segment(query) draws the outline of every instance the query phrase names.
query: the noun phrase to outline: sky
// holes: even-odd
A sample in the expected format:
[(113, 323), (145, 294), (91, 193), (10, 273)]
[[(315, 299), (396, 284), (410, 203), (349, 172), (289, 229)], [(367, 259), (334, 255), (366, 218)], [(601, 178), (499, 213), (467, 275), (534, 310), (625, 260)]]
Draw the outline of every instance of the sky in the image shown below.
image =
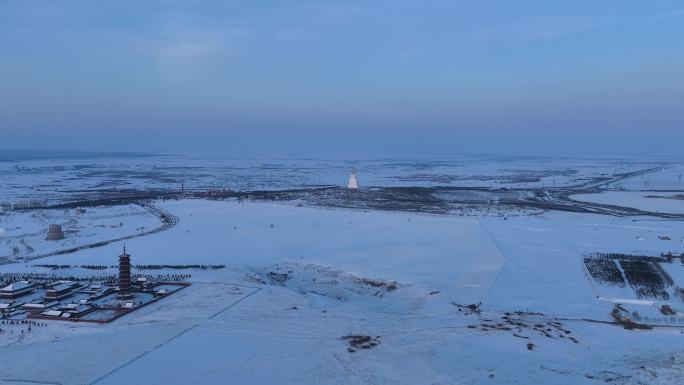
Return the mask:
[(0, 148), (53, 148), (81, 150), (207, 152), (252, 154), (291, 153), (315, 156), (332, 153), (443, 152), (537, 154), (680, 153), (684, 137), (684, 2), (668, 0), (467, 0), (281, 0), (237, 1), (223, 0), (169, 1), (0, 0)]

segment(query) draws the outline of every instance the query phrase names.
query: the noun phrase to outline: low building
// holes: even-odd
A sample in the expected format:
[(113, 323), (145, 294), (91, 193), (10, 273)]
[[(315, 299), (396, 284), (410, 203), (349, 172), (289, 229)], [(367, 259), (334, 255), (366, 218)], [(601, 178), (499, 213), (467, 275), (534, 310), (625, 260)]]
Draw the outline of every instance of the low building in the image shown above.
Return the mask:
[(170, 293), (172, 293), (169, 290), (162, 288), (153, 291), (153, 295), (156, 297), (160, 297), (168, 295)]
[(31, 284), (26, 281), (18, 281), (0, 289), (0, 299), (15, 299), (27, 294), (32, 293), (35, 289), (35, 285)]
[(81, 287), (75, 290), (75, 292), (88, 294), (89, 296), (88, 300), (93, 300), (104, 297), (106, 295), (114, 291), (115, 290), (111, 287), (98, 284), (92, 284), (88, 286)]
[(138, 277), (132, 283), (132, 288), (141, 291), (147, 291), (152, 288), (158, 284), (157, 282), (152, 281), (145, 277)]
[(81, 285), (75, 282), (67, 281), (60, 281), (53, 284), (45, 290), (45, 299), (57, 300), (62, 299), (69, 296), (77, 289), (81, 287)]
[(56, 310), (47, 310), (49, 311), (42, 312), (41, 315), (51, 317), (59, 317), (62, 315), (62, 311)]
[(27, 311), (30, 312), (34, 312), (45, 311), (45, 310), (56, 306), (60, 303), (56, 301), (44, 301), (42, 302), (26, 303), (21, 306), (22, 309)]
[(87, 305), (77, 304), (69, 304), (63, 309), (63, 313), (66, 313), (70, 314), (70, 317), (79, 317), (88, 313), (94, 310), (95, 308)]

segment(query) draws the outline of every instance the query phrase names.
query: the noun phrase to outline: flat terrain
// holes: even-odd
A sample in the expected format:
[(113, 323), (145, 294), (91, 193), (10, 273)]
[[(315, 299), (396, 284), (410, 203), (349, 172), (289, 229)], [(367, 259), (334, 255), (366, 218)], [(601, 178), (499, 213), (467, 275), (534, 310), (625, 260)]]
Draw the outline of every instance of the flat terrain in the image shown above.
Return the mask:
[(677, 194), (671, 193), (640, 191), (606, 191), (599, 194), (586, 194), (574, 195), (571, 198), (576, 200), (604, 204), (609, 204), (623, 206), (651, 212), (680, 214), (684, 214), (684, 199), (677, 199)]
[[(1, 164), (0, 221), (0, 279), (10, 279), (18, 274), (83, 278), (116, 274), (115, 265), (125, 243), (134, 265), (133, 274), (182, 275), (193, 285), (104, 326), (52, 321), (31, 325), (6, 318), (0, 326), (0, 384), (328, 384), (678, 384), (684, 373), (684, 300), (678, 289), (684, 286), (684, 211), (680, 200), (670, 199), (684, 192), (679, 176), (681, 166), (664, 162), (611, 160), (519, 159), (500, 157), (458, 157), (442, 160), (390, 159), (358, 162), (306, 160), (271, 161), (186, 159), (182, 166), (175, 157), (48, 161), (35, 160)], [(44, 242), (44, 230), (49, 223), (63, 224), (65, 240)], [(361, 191), (341, 188), (352, 165), (358, 166)], [(226, 265), (216, 270), (182, 265)], [(86, 213), (76, 214), (75, 207), (86, 204)]]
[[(192, 200), (159, 203), (160, 207), (179, 217), (179, 225), (167, 231), (126, 241), (135, 264), (222, 263), (229, 267), (216, 271), (192, 270), (192, 287), (105, 326), (55, 323), (18, 336), (18, 330), (0, 337), (5, 346), (0, 350), (1, 381), (18, 384), (34, 381), (63, 384), (139, 384), (236, 383), (445, 384), (554, 382), (560, 384), (604, 382), (635, 383), (637, 378), (663, 381), (681, 375), (681, 328), (658, 328), (648, 331), (627, 331), (616, 325), (585, 321), (611, 322), (612, 302), (600, 300), (582, 269), (582, 253), (605, 250), (653, 252), (684, 247), (680, 240), (661, 241), (658, 234), (684, 234), (681, 222), (625, 219), (585, 214), (548, 214), (536, 217), (471, 219), (428, 215), (317, 209), (267, 203)], [(52, 264), (113, 264), (122, 245), (115, 244), (44, 259)], [(377, 346), (352, 349), (344, 335), (367, 335), (377, 339)], [(0, 271), (35, 270), (29, 266), (12, 264), (0, 267)], [(482, 302), (477, 311), (460, 306)], [(286, 279), (273, 279), (270, 273), (285, 274)]]
[[(24, 211), (14, 211), (0, 216), (0, 263), (9, 261), (18, 257), (25, 259), (32, 259), (55, 251), (71, 249), (86, 245), (114, 239), (138, 235), (155, 229), (161, 226), (159, 218), (138, 205), (131, 204), (126, 205), (107, 207), (94, 207), (86, 209), (63, 209)], [(61, 226), (64, 234), (64, 239), (56, 240), (46, 240), (47, 229), (50, 224), (56, 224)]]

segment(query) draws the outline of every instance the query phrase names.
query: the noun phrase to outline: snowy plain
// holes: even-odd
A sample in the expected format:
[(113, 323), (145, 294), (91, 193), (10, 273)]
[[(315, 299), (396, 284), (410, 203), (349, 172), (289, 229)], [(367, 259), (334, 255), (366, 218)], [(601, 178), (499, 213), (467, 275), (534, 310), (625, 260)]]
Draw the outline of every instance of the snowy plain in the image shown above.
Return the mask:
[[(11, 212), (0, 216), (0, 262), (19, 256), (29, 258), (60, 249), (67, 249), (97, 242), (138, 234), (145, 231), (159, 227), (159, 219), (140, 206), (136, 205), (123, 205), (108, 207), (94, 207), (86, 209), (60, 209)], [(47, 229), (50, 224), (60, 225), (64, 234), (64, 239), (58, 240), (46, 240)]]
[[(613, 325), (582, 320), (608, 321), (612, 304), (598, 299), (581, 267), (582, 254), (604, 250), (655, 253), (668, 248), (681, 250), (684, 245), (677, 239), (661, 241), (658, 234), (684, 235), (681, 222), (553, 213), (535, 217), (469, 219), (416, 214), (317, 209), (278, 204), (225, 201), (182, 200), (156, 203), (181, 219), (179, 225), (167, 231), (125, 242), (134, 263), (224, 263), (226, 270), (192, 272), (192, 287), (107, 325), (97, 326), (54, 322), (25, 336), (3, 336), (6, 342), (0, 350), (1, 380), (10, 384), (31, 381), (66, 384), (182, 384), (197, 383), (386, 384), (605, 383), (668, 383), (682, 375), (682, 328), (658, 328), (648, 331), (629, 331)], [(123, 245), (118, 243), (45, 259), (54, 264), (113, 264)], [(379, 346), (350, 353), (344, 335), (361, 334), (379, 337)], [(503, 317), (515, 311), (529, 311), (517, 318), (528, 326), (519, 332), (480, 326), (505, 322)], [(550, 327), (560, 321), (577, 343), (557, 332), (548, 338), (531, 326), (538, 323)], [(397, 282), (398, 288), (390, 292), (359, 284), (358, 277)], [(289, 272), (292, 278), (283, 284), (266, 280), (268, 271)], [(467, 304), (482, 302), (480, 315), (464, 312), (455, 304)], [(32, 270), (29, 265), (12, 264), (0, 266), (0, 271)]]
[(617, 205), (646, 211), (662, 213), (675, 213), (680, 214), (684, 213), (684, 197), (680, 199), (673, 199), (673, 194), (669, 193), (642, 191), (605, 191), (598, 194), (580, 194), (571, 196), (571, 198), (576, 200), (604, 204)]
[[(0, 324), (0, 384), (350, 384), (678, 384), (684, 376), (684, 300), (674, 295), (668, 300), (638, 300), (631, 289), (598, 285), (586, 273), (582, 258), (596, 252), (653, 255), (684, 252), (684, 222), (645, 216), (627, 217), (538, 210), (532, 216), (487, 216), (488, 206), (468, 217), (395, 212), (316, 208), (229, 199), (221, 201), (187, 199), (152, 202), (180, 220), (177, 225), (161, 232), (39, 260), (0, 265), (0, 274), (15, 272), (79, 275), (93, 274), (78, 265), (114, 265), (125, 244), (135, 264), (223, 264), (224, 270), (154, 270), (159, 274), (190, 273), (192, 286), (104, 326), (54, 321), (25, 333), (23, 325)], [(62, 203), (106, 190), (203, 188), (278, 189), (344, 184), (352, 165), (357, 167), (361, 186), (454, 186), (487, 188), (566, 187), (640, 168), (667, 166), (664, 170), (610, 184), (608, 188), (634, 191), (604, 191), (579, 197), (593, 202), (680, 213), (681, 201), (641, 197), (674, 194), (684, 189), (679, 176), (683, 167), (664, 161), (611, 159), (598, 160), (467, 156), (363, 160), (227, 159), (158, 157), (0, 161), (0, 209), (21, 202)], [(13, 248), (24, 237), (36, 253), (128, 235), (159, 225), (159, 218), (136, 206), (90, 207), (85, 216), (75, 217), (72, 211), (3, 212), (0, 240)], [(654, 326), (652, 330), (626, 330), (609, 322), (616, 302), (647, 317)], [(52, 221), (74, 227), (63, 242), (43, 242), (45, 225)], [(379, 343), (367, 349), (353, 348), (344, 336), (368, 335)], [(684, 266), (677, 261), (662, 266), (680, 286), (684, 280)], [(666, 318), (658, 310), (665, 303), (677, 312)], [(33, 264), (71, 265), (57, 271)], [(668, 192), (638, 191), (648, 187)], [(288, 279), (273, 280), (271, 272)], [(113, 267), (101, 274), (116, 274)]]
[[(595, 178), (668, 163), (661, 160), (643, 159), (583, 159), (518, 157), (487, 155), (463, 155), (405, 156), (368, 159), (311, 159), (293, 158), (259, 159), (158, 154), (144, 156), (47, 159), (20, 159), (0, 162), (0, 205), (31, 202), (50, 203), (72, 200), (105, 190), (194, 189), (230, 189), (235, 191), (297, 188), (326, 185), (345, 185), (351, 168), (357, 167), (360, 186), (445, 186), (510, 188), (533, 187), (560, 187), (581, 184)], [(664, 170), (662, 176), (663, 182), (684, 188), (684, 184), (676, 181), (678, 172)], [(629, 180), (620, 183), (633, 183)]]

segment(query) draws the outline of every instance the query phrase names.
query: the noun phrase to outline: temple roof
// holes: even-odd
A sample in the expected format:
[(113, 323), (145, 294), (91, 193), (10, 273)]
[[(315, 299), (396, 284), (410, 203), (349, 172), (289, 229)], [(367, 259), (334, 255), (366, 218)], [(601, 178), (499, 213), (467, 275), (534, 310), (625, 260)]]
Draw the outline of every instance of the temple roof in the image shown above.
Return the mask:
[(21, 282), (16, 282), (9, 285), (5, 287), (0, 289), (0, 291), (8, 292), (12, 292), (17, 291), (28, 288), (32, 286), (27, 282), (23, 282), (19, 281)]

